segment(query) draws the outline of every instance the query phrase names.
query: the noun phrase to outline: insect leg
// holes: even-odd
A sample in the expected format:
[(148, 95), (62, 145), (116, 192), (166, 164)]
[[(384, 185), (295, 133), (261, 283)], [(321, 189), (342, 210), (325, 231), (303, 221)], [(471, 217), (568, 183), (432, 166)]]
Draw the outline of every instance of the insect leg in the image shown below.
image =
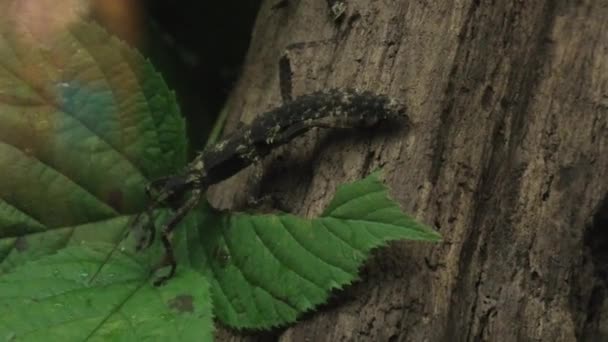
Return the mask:
[[(158, 203), (156, 200), (152, 205), (147, 208), (145, 212), (137, 214), (129, 227), (136, 227), (141, 224), (142, 218), (145, 215), (147, 221), (141, 225), (146, 229), (148, 234), (141, 237), (136, 246), (136, 250), (139, 251), (148, 247), (149, 247), (154, 240), (156, 231), (154, 225), (153, 211), (158, 207)], [(152, 199), (156, 197), (153, 192), (161, 188), (166, 184), (170, 177), (162, 177), (149, 182), (145, 187), (145, 192), (147, 197)]]
[(325, 45), (332, 43), (336, 43), (336, 39), (325, 39), (323, 40), (318, 40), (306, 42), (301, 42), (288, 45), (279, 60), (279, 85), (281, 98), (284, 104), (293, 100), (293, 84), (292, 80), (293, 76), (292, 59), (293, 52)]
[(279, 84), (280, 92), (283, 103), (289, 102), (293, 100), (292, 75), (291, 63), (289, 58), (288, 53), (284, 53), (279, 61)]
[(159, 286), (174, 276), (176, 270), (177, 264), (175, 259), (172, 241), (172, 235), (175, 228), (190, 211), (198, 204), (202, 191), (199, 189), (194, 189), (190, 197), (175, 213), (171, 218), (164, 226), (161, 233), (161, 240), (166, 253), (163, 260), (157, 269), (166, 266), (170, 267), (169, 273), (160, 277), (154, 281), (154, 286)]
[(135, 220), (132, 225), (133, 228), (137, 227), (140, 224), (142, 216), (145, 216), (146, 223), (145, 221), (142, 226), (145, 230), (145, 234), (141, 237), (137, 243), (136, 247), (136, 251), (140, 251), (149, 247), (155, 239), (156, 231), (154, 223), (155, 223), (154, 211), (158, 206), (158, 202), (155, 202), (147, 208), (146, 211), (137, 215)]
[(167, 177), (163, 177), (153, 180), (147, 184), (146, 183), (145, 189), (146, 195), (150, 198), (154, 198), (154, 196), (153, 191), (162, 188), (167, 182), (171, 177), (169, 176), (165, 176)]

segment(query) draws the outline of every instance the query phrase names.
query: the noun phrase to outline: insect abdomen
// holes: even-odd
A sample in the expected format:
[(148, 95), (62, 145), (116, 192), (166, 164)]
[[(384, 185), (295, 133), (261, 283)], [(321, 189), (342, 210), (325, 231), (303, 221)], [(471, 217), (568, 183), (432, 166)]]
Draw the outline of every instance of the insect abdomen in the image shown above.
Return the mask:
[(202, 158), (205, 166), (207, 184), (213, 184), (228, 178), (270, 153), (275, 148), (286, 143), (314, 127), (337, 127), (342, 128), (365, 127), (371, 126), (382, 120), (399, 117), (405, 115), (404, 107), (386, 97), (364, 92), (331, 90), (326, 92), (317, 92), (302, 96), (281, 106), (259, 116), (249, 125), (241, 128), (229, 137), (221, 141), (203, 152)]

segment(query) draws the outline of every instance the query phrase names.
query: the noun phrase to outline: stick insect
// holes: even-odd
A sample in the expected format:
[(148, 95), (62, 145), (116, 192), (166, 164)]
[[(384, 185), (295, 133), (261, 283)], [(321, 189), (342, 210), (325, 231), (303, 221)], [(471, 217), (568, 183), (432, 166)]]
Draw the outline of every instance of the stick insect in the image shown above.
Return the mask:
[(274, 109), (260, 115), (248, 125), (242, 127), (223, 140), (199, 153), (180, 173), (153, 181), (145, 188), (152, 201), (148, 209), (137, 217), (131, 227), (142, 227), (148, 232), (137, 244), (136, 249), (141, 250), (150, 246), (155, 239), (154, 210), (167, 205), (173, 209), (173, 215), (160, 227), (160, 237), (164, 250), (164, 256), (153, 272), (169, 266), (168, 273), (158, 277), (154, 282), (154, 286), (159, 286), (174, 276), (177, 266), (172, 243), (172, 236), (175, 229), (185, 216), (196, 207), (208, 187), (231, 177), (246, 167), (259, 161), (275, 149), (314, 128), (348, 128), (371, 127), (382, 121), (406, 118), (404, 106), (390, 98), (367, 91), (343, 90), (334, 89), (315, 92), (295, 98), (292, 97), (291, 70), (290, 62), (286, 53), (279, 63), (279, 86), (283, 104)]

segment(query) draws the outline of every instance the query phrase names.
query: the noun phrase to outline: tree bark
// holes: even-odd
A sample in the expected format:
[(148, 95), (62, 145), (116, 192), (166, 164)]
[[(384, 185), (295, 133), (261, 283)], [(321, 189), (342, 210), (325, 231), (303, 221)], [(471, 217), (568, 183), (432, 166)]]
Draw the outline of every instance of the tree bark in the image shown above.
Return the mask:
[[(325, 0), (290, 0), (283, 8), (272, 8), (279, 0), (267, 0), (261, 5), (243, 72), (229, 100), (229, 120), (226, 131), (281, 103), (278, 82), (278, 61), (288, 44), (323, 40), (327, 42), (292, 50), (295, 96), (328, 88), (356, 88), (386, 94), (407, 104), (411, 127), (390, 136), (376, 132), (312, 132), (282, 148), (262, 163), (211, 189), (209, 200), (219, 207), (243, 208), (249, 198), (272, 194), (289, 211), (310, 217), (318, 215), (331, 198), (338, 184), (358, 179), (382, 166), (392, 194), (405, 211), (439, 230), (445, 240), (439, 244), (400, 242), (378, 251), (362, 271), (363, 279), (316, 312), (304, 316), (297, 324), (275, 332), (271, 338), (286, 341), (608, 341), (608, 151), (608, 5), (605, 0), (556, 1), (404, 0), (384, 1), (348, 0), (346, 12), (339, 22), (332, 19)], [(222, 330), (217, 333), (219, 341), (261, 340), (269, 335), (247, 335)]]

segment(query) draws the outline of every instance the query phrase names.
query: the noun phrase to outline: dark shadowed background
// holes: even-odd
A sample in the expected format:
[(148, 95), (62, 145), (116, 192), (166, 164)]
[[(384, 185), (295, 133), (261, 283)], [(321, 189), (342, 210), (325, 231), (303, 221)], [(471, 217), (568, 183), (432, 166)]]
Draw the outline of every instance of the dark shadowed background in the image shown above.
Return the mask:
[(161, 0), (149, 0), (143, 1), (131, 0), (118, 4), (112, 0), (96, 0), (95, 5), (95, 17), (103, 25), (115, 34), (135, 46), (147, 57), (151, 59), (156, 68), (163, 76), (171, 89), (175, 91), (183, 114), (187, 119), (192, 151), (200, 149), (204, 146), (209, 132), (234, 82), (238, 77), (243, 59), (249, 44), (252, 28), (260, 2), (259, 0), (193, 1), (187, 0), (176, 2)]

